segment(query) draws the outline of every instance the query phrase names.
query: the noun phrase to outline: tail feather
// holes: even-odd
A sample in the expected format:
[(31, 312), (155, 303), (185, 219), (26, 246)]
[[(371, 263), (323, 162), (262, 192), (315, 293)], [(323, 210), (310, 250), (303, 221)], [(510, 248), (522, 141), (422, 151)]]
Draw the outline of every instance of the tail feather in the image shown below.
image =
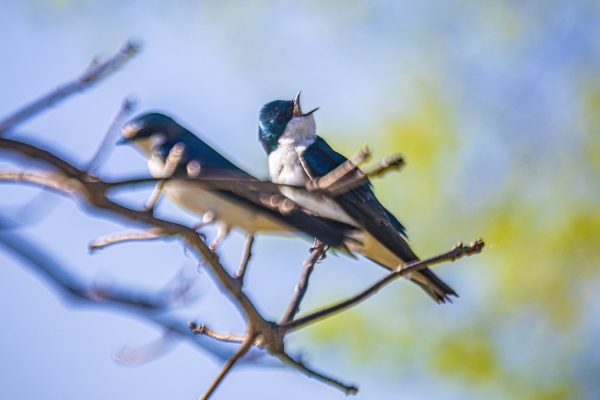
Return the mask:
[(410, 280), (417, 284), (431, 297), (438, 303), (444, 303), (448, 302), (452, 303), (451, 296), (459, 297), (457, 293), (448, 285), (444, 282), (434, 273), (428, 267), (421, 270), (410, 274)]

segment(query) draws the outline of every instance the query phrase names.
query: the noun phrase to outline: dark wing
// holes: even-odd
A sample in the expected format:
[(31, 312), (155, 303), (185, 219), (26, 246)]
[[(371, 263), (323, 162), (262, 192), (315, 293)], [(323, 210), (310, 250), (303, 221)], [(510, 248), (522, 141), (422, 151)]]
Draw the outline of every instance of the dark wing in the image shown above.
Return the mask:
[[(256, 179), (238, 167), (209, 145), (185, 128), (181, 127), (183, 131), (178, 140), (185, 145), (183, 156), (179, 164), (178, 172), (182, 174), (186, 174), (186, 167), (190, 161), (197, 161), (201, 167), (201, 176), (210, 176), (211, 178), (234, 179)], [(160, 147), (161, 155), (165, 160), (170, 150), (176, 143), (172, 143), (167, 142)]]
[[(265, 192), (268, 188), (250, 184), (245, 185), (242, 181), (256, 181), (256, 178), (238, 167), (188, 130), (182, 140), (185, 147), (183, 155), (179, 165), (177, 173), (181, 175), (187, 175), (186, 166), (192, 161), (197, 161), (201, 167), (200, 176), (209, 177), (215, 179), (232, 179), (240, 181), (234, 190), (216, 190), (224, 197), (256, 212), (267, 214), (287, 225), (293, 230), (301, 231), (312, 237), (316, 237), (329, 246), (337, 247), (342, 245), (348, 233), (355, 228), (346, 224), (308, 214), (298, 207), (287, 213), (283, 214), (276, 209), (266, 206), (261, 200), (267, 195), (274, 195), (282, 197), (278, 189), (274, 184), (272, 190)], [(174, 143), (165, 143), (160, 150), (162, 156), (165, 160)]]
[[(369, 184), (365, 184), (338, 196), (335, 200), (347, 213), (370, 233), (403, 260), (408, 262), (418, 258), (412, 251), (402, 236), (406, 236), (404, 227), (389, 211), (385, 209), (375, 196)], [(325, 175), (347, 160), (344, 156), (336, 152), (321, 138), (317, 137), (316, 141), (303, 153), (304, 165), (309, 169), (309, 175), (320, 177)]]
[[(376, 199), (369, 182), (336, 197), (335, 201), (360, 225), (388, 249), (405, 262), (410, 262), (418, 259), (404, 238), (406, 233), (402, 224)], [(303, 155), (305, 168), (309, 168), (308, 175), (319, 177), (325, 175), (347, 160), (344, 156), (336, 152), (321, 138), (317, 137), (316, 141), (306, 149)], [(412, 280), (419, 285), (437, 302), (444, 302), (449, 299), (448, 295), (458, 296), (452, 289), (427, 268), (414, 273)]]

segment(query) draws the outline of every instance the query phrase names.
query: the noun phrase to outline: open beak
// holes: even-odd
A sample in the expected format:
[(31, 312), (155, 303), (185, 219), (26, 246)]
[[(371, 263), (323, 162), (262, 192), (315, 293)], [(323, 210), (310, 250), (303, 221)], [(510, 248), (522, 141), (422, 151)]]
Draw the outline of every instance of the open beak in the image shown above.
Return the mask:
[(300, 101), (301, 91), (299, 91), (295, 97), (293, 101), (294, 107), (293, 112), (293, 116), (296, 117), (304, 117), (308, 116), (312, 114), (320, 108), (318, 107), (306, 113), (303, 113), (301, 107)]

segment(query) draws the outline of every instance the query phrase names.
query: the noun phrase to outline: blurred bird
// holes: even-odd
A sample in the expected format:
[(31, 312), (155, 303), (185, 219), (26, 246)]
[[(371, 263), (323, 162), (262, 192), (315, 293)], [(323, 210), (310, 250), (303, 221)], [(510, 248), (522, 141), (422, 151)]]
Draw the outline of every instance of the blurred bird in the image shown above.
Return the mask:
[(209, 220), (214, 219), (218, 233), (210, 248), (214, 250), (227, 235), (232, 227), (236, 227), (249, 234), (257, 232), (299, 232), (320, 240), (327, 245), (335, 247), (342, 245), (349, 226), (305, 213), (300, 207), (293, 207), (281, 213), (276, 207), (269, 207), (261, 201), (260, 193), (244, 184), (250, 181), (258, 183), (257, 179), (239, 168), (191, 132), (166, 115), (154, 112), (140, 115), (123, 126), (121, 139), (117, 144), (134, 143), (148, 158), (148, 168), (153, 177), (163, 177), (163, 170), (168, 156), (176, 145), (183, 146), (183, 152), (173, 176), (185, 176), (208, 177), (216, 179), (232, 180), (239, 183), (230, 190), (209, 188), (205, 185), (200, 185), (188, 180), (168, 180), (164, 187), (165, 194), (178, 205)]
[[(300, 102), (300, 93), (291, 101), (277, 100), (264, 105), (260, 111), (259, 120), (259, 140), (267, 153), (271, 180), (276, 183), (304, 187), (308, 181), (325, 175), (348, 159), (334, 150), (324, 140), (316, 134), (316, 125), (313, 113), (319, 108), (303, 113)], [(401, 223), (379, 202), (368, 183), (333, 198), (285, 187), (281, 188), (282, 193), (306, 209), (318, 215), (360, 228), (351, 235), (354, 240), (346, 242), (348, 248), (389, 269), (394, 269), (402, 265), (419, 259), (407, 244), (405, 230)], [(458, 296), (455, 291), (441, 280), (430, 269), (426, 268), (408, 275), (409, 279), (419, 285), (438, 303), (451, 302), (450, 296)]]

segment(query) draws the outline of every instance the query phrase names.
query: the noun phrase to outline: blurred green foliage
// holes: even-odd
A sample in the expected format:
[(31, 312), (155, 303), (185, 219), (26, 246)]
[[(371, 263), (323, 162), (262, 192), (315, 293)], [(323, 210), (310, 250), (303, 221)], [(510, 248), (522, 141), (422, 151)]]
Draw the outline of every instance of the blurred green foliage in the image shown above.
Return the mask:
[[(483, 254), (464, 264), (438, 266), (438, 272), (450, 280), (463, 296), (453, 305), (440, 306), (465, 309), (458, 313), (448, 310), (456, 319), (450, 328), (441, 312), (425, 298), (417, 306), (423, 316), (398, 317), (405, 323), (382, 336), (379, 329), (388, 331), (386, 320), (407, 306), (407, 297), (418, 293), (403, 294), (397, 289), (397, 302), (377, 311), (378, 317), (362, 318), (360, 309), (313, 328), (314, 337), (327, 344), (349, 346), (358, 361), (378, 363), (382, 354), (395, 354), (399, 365), (419, 365), (419, 359), (426, 359), (425, 367), (443, 379), (462, 382), (473, 393), (493, 393), (501, 398), (544, 399), (566, 399), (584, 395), (576, 389), (581, 383), (580, 368), (588, 369), (587, 377), (600, 377), (600, 359), (590, 363), (579, 360), (582, 353), (596, 351), (588, 330), (590, 306), (594, 301), (600, 278), (598, 255), (600, 243), (600, 181), (598, 173), (600, 126), (600, 92), (597, 87), (583, 91), (581, 102), (587, 125), (578, 146), (561, 150), (559, 159), (540, 159), (545, 164), (532, 175), (520, 172), (519, 150), (512, 151), (503, 166), (506, 170), (496, 178), (499, 189), (481, 205), (473, 208), (457, 206), (458, 202), (470, 202), (468, 193), (461, 193), (461, 182), (470, 181), (477, 186), (479, 172), (468, 168), (462, 160), (466, 151), (487, 152), (486, 148), (464, 149), (471, 137), (457, 130), (453, 120), (456, 110), (447, 108), (433, 88), (418, 86), (420, 94), (404, 117), (385, 122), (381, 139), (375, 148), (400, 150), (406, 157), (408, 165), (400, 174), (375, 183), (384, 200), (404, 222), (409, 217), (408, 231), (421, 254), (432, 254), (450, 245), (451, 241), (482, 236), (488, 244)], [(584, 193), (569, 188), (579, 179), (583, 179)], [(478, 285), (484, 286), (484, 292), (464, 289)], [(398, 343), (405, 351), (387, 351)], [(419, 337), (419, 345), (409, 338)]]

